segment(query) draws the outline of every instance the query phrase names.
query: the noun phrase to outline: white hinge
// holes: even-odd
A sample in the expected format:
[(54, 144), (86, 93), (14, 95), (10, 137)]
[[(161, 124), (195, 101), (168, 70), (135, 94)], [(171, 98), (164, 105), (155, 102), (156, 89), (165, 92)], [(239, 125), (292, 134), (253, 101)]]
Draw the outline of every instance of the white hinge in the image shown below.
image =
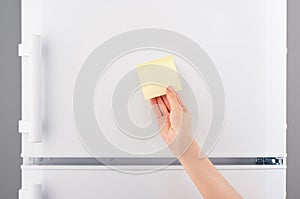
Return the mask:
[(19, 44), (18, 47), (18, 55), (22, 57), (25, 56), (29, 56), (29, 48), (28, 44)]
[(29, 133), (30, 131), (30, 126), (29, 121), (19, 120), (18, 126), (19, 128), (18, 129), (20, 133)]
[(30, 127), (30, 122), (28, 121), (23, 120), (19, 120), (18, 125), (18, 126), (19, 133), (27, 133), (28, 135), (28, 141), (34, 143), (41, 142), (40, 133), (39, 134), (31, 133), (32, 132)]
[(19, 199), (42, 199), (42, 185), (40, 184), (35, 184), (31, 185), (28, 189), (20, 189), (19, 192)]
[(24, 44), (19, 44), (18, 55), (28, 59), (28, 67), (26, 67), (29, 76), (28, 78), (29, 96), (28, 103), (29, 112), (28, 117), (29, 115), (29, 121), (22, 121), (24, 120), (19, 121), (19, 132), (24, 133), (24, 132), (29, 134), (29, 142), (37, 143), (42, 141), (42, 83), (43, 85), (42, 78), (43, 73), (42, 58), (42, 44), (40, 35), (32, 35), (28, 43)]

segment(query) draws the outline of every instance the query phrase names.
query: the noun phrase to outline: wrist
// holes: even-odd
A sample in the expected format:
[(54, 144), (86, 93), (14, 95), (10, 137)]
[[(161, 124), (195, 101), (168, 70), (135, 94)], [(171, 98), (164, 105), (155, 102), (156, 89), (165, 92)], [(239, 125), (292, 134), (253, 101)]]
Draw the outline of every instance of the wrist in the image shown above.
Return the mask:
[(188, 162), (192, 160), (199, 160), (200, 158), (200, 154), (201, 150), (199, 145), (198, 144), (194, 139), (191, 144), (183, 154), (179, 157), (179, 162), (180, 160), (181, 164), (184, 164), (186, 162)]

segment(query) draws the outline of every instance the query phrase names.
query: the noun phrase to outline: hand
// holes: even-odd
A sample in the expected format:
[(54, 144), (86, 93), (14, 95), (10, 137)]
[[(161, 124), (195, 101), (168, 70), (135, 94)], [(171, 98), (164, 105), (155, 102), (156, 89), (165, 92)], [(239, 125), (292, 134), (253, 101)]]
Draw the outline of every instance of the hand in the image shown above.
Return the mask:
[(166, 95), (161, 96), (153, 98), (150, 101), (158, 123), (160, 129), (160, 133), (163, 139), (168, 145), (170, 149), (174, 154), (178, 158), (186, 151), (191, 144), (193, 140), (191, 130), (191, 117), (189, 112), (187, 108), (183, 103), (179, 96), (172, 87), (168, 87), (166, 91)]
[(179, 160), (196, 186), (203, 196), (205, 198), (242, 198), (241, 196), (226, 180), (213, 165), (207, 157), (199, 158), (199, 155), (201, 151), (197, 142), (193, 140), (191, 130), (191, 117), (187, 108), (183, 103), (178, 95), (172, 88), (168, 87), (165, 95), (163, 96), (152, 98), (151, 102), (160, 130), (160, 134), (171, 150)]

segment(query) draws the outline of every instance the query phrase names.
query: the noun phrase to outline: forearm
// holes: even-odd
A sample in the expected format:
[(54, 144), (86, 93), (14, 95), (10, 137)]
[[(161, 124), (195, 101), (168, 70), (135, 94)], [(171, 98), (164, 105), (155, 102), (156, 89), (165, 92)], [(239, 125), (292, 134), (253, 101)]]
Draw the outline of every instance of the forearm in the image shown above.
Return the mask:
[(197, 188), (205, 198), (242, 198), (238, 192), (233, 188), (219, 172), (210, 161), (207, 157), (203, 158), (199, 158), (200, 148), (197, 142), (193, 141), (191, 145), (183, 155), (178, 159), (181, 163)]

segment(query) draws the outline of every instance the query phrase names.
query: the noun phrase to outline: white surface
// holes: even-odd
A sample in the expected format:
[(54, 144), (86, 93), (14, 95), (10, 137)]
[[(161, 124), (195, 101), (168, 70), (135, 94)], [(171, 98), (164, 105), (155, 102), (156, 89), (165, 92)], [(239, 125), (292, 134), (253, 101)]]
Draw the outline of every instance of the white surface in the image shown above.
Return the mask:
[[(203, 47), (216, 65), (224, 84), (226, 97), (226, 120), (222, 137), (216, 146), (211, 155), (227, 157), (240, 156), (285, 156), (285, 132), (286, 128), (285, 119), (286, 33), (286, 0), (254, 0), (250, 1), (232, 0), (225, 1), (219, 0), (160, 1), (156, 0), (147, 2), (133, 0), (123, 1), (99, 1), (67, 0), (63, 1), (53, 0), (22, 0), (22, 43), (28, 42), (31, 34), (41, 34), (47, 48), (43, 90), (43, 143), (29, 143), (27, 134), (23, 134), (22, 145), (22, 156), (51, 156), (56, 157), (89, 156), (78, 138), (73, 119), (72, 98), (75, 81), (82, 64), (89, 54), (100, 44), (115, 35), (130, 30), (147, 27), (155, 27), (173, 30), (189, 37)], [(26, 121), (29, 117), (28, 74), (28, 58), (22, 58), (22, 119)], [(201, 117), (211, 114), (209, 108), (201, 113)], [(182, 66), (178, 66), (178, 70), (186, 71)], [(129, 156), (125, 153), (118, 156)], [(198, 84), (191, 84), (196, 88)], [(202, 128), (206, 128), (204, 121)], [(201, 104), (208, 107), (210, 104)]]
[[(201, 198), (199, 193), (192, 183), (183, 169), (178, 166), (173, 166), (163, 170), (145, 174), (131, 174), (110, 170), (104, 167), (90, 166), (23, 166), (22, 171), (22, 192), (30, 187), (31, 184), (42, 184), (43, 198), (52, 199), (61, 199), (70, 198), (74, 199), (87, 198), (91, 199), (96, 198), (108, 198), (112, 199), (123, 198), (141, 198), (150, 199), (154, 198), (161, 199), (169, 198), (178, 199), (186, 198), (195, 199)], [(228, 181), (247, 199), (262, 199), (269, 198), (280, 199), (285, 198), (285, 170), (277, 166), (255, 166), (251, 167), (247, 166), (223, 166), (218, 168)], [(144, 167), (131, 167), (133, 171), (142, 171)]]
[(41, 36), (37, 35), (31, 35), (29, 46), (29, 54), (28, 58), (29, 74), (29, 103), (29, 130), (28, 141), (34, 143), (42, 141), (42, 99), (42, 77), (43, 73), (42, 54), (42, 43)]

